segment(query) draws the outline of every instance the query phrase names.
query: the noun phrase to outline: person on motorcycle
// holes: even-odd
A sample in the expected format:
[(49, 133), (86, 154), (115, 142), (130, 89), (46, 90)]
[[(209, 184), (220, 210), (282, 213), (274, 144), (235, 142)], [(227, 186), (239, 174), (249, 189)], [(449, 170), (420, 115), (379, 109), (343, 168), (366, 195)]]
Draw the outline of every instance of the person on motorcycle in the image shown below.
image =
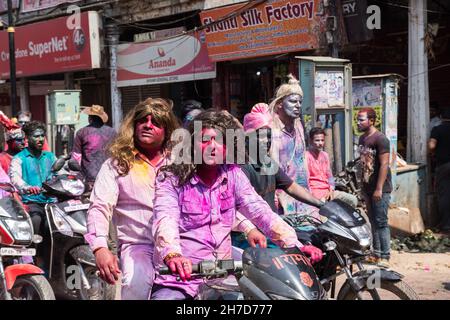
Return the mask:
[[(308, 172), (305, 157), (306, 145), (304, 135), (304, 129), (301, 120), (301, 109), (303, 98), (303, 91), (299, 84), (299, 81), (290, 73), (288, 83), (282, 84), (277, 90), (274, 98), (269, 107), (273, 115), (273, 122), (272, 127), (273, 139), (271, 151), (271, 157), (279, 164), (281, 169), (295, 182), (307, 190), (309, 190), (308, 181)], [(292, 214), (302, 214), (312, 216), (320, 220), (318, 212), (315, 208), (303, 202), (297, 200), (282, 190), (277, 190), (277, 199), (285, 215)]]
[[(153, 257), (154, 246), (151, 234), (151, 222), (153, 211), (153, 201), (155, 190), (155, 179), (158, 169), (169, 162), (170, 138), (172, 134), (179, 126), (178, 120), (172, 111), (172, 102), (167, 100), (150, 98), (136, 105), (126, 116), (116, 137), (110, 147), (111, 156), (102, 166), (97, 176), (91, 195), (91, 204), (87, 215), (88, 233), (85, 237), (95, 255), (101, 278), (111, 284), (116, 282), (122, 273), (122, 283), (121, 298), (125, 300), (145, 300), (149, 298), (154, 278)], [(117, 229), (118, 249), (120, 264), (119, 269), (117, 257), (109, 250), (107, 242), (111, 219)], [(250, 225), (243, 221), (239, 230)], [(247, 235), (254, 238), (259, 236), (254, 232)]]
[(256, 154), (250, 154), (247, 164), (240, 167), (248, 178), (255, 189), (270, 206), (273, 211), (277, 213), (277, 208), (275, 204), (275, 190), (279, 189), (284, 191), (295, 199), (312, 205), (318, 207), (322, 206), (323, 202), (316, 198), (307, 190), (293, 181), (280, 167), (273, 172), (265, 171), (273, 162), (269, 155), (272, 137), (272, 132), (271, 128), (272, 122), (272, 117), (267, 104), (259, 103), (254, 106), (250, 112), (244, 116), (244, 130), (247, 137), (249, 137), (249, 145), (253, 144), (257, 144)]
[(24, 125), (23, 129), (28, 141), (28, 146), (12, 158), (9, 175), (12, 184), (20, 191), (23, 203), (27, 205), (34, 229), (34, 233), (43, 236), (44, 241), (37, 247), (38, 251), (46, 247), (45, 243), (48, 237), (44, 235), (48, 232), (46, 225), (45, 204), (55, 202), (55, 198), (49, 197), (44, 193), (42, 193), (42, 184), (52, 176), (51, 168), (57, 157), (51, 152), (43, 150), (46, 133), (46, 125), (37, 121), (30, 121)]
[(7, 173), (9, 172), (11, 162), (13, 157), (20, 152), (25, 148), (25, 134), (21, 128), (14, 128), (16, 129), (6, 130), (6, 140), (7, 150), (0, 153), (0, 164), (3, 170)]
[(309, 175), (308, 177), (308, 181), (311, 192), (315, 197), (325, 201), (336, 199), (340, 199), (355, 208), (357, 207), (358, 203), (357, 197), (351, 194), (344, 192), (335, 190), (334, 178), (331, 170), (331, 166), (328, 154), (324, 151), (325, 139), (325, 130), (321, 128), (316, 127), (311, 129), (309, 134), (310, 142), (309, 148), (306, 152), (306, 157)]
[(298, 247), (315, 262), (321, 259), (322, 253), (319, 249), (312, 246), (303, 246), (298, 240), (294, 229), (284, 222), (256, 192), (241, 169), (236, 164), (223, 164), (228, 151), (234, 148), (234, 143), (226, 144), (223, 140), (227, 129), (236, 129), (236, 122), (227, 112), (207, 110), (196, 117), (189, 127), (189, 142), (192, 147), (186, 162), (167, 166), (162, 169), (157, 178), (154, 206), (154, 218), (152, 228), (156, 251), (155, 264), (160, 267), (165, 263), (173, 273), (178, 273), (183, 282), (177, 281), (175, 275), (157, 275), (151, 299), (160, 300), (170, 299), (175, 300), (191, 299), (196, 296), (202, 279), (190, 279), (192, 271), (192, 263), (197, 263), (202, 260), (231, 259), (232, 250), (230, 234), (236, 217), (237, 209), (268, 236), (274, 242), (281, 247)]
[[(153, 242), (150, 230), (150, 222), (152, 215), (155, 177), (157, 171), (167, 160), (167, 152), (172, 132), (180, 126), (172, 110), (171, 101), (149, 98), (134, 107), (125, 117), (117, 135), (110, 145), (111, 157), (103, 163), (94, 184), (90, 200), (91, 204), (87, 215), (88, 233), (84, 236), (94, 253), (101, 278), (113, 285), (122, 273), (121, 299), (147, 300), (151, 290), (154, 274), (152, 259), (153, 255)], [(120, 264), (119, 269), (117, 257), (108, 249), (108, 237), (111, 219), (117, 229), (118, 249)]]

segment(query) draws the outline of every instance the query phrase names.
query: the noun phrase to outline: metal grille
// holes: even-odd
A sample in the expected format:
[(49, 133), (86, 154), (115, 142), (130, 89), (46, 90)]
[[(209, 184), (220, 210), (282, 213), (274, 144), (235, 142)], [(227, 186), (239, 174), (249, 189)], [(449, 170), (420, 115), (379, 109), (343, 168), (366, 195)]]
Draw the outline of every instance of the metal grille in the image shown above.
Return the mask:
[(150, 97), (155, 98), (160, 97), (161, 94), (160, 85), (150, 85), (146, 86), (139, 86), (125, 87), (121, 88), (122, 98), (122, 107), (124, 116), (136, 105), (140, 102)]

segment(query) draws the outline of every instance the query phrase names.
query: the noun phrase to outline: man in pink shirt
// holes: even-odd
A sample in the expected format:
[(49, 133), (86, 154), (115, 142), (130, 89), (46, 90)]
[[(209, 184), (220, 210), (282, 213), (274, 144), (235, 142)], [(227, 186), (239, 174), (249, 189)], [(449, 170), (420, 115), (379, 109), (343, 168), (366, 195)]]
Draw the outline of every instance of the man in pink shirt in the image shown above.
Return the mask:
[(357, 204), (357, 200), (356, 196), (343, 192), (335, 190), (334, 178), (332, 172), (328, 154), (323, 150), (325, 142), (325, 131), (321, 128), (311, 128), (310, 135), (310, 146), (306, 153), (306, 160), (308, 168), (308, 182), (311, 193), (317, 198), (326, 201), (335, 199), (339, 199), (349, 204), (356, 209)]
[[(125, 118), (118, 133), (109, 150), (112, 156), (103, 164), (99, 172), (91, 194), (91, 203), (88, 213), (88, 233), (85, 237), (94, 252), (101, 277), (110, 284), (114, 284), (122, 273), (122, 286), (121, 295), (122, 299), (144, 300), (149, 298), (154, 278), (153, 261), (153, 240), (150, 227), (153, 210), (153, 201), (155, 189), (155, 179), (158, 169), (167, 162), (166, 153), (172, 132), (179, 126), (178, 120), (172, 111), (171, 103), (163, 99), (155, 99), (149, 98), (132, 109)], [(117, 259), (109, 250), (107, 244), (110, 223), (111, 218), (117, 230), (118, 250), (120, 262), (120, 271)]]
[[(156, 276), (152, 299), (158, 300), (174, 300), (193, 299), (197, 294), (201, 279), (190, 280), (192, 269), (192, 263), (197, 263), (203, 260), (230, 259), (232, 255), (231, 238), (230, 233), (235, 222), (237, 210), (252, 222), (275, 243), (282, 247), (301, 247), (302, 251), (311, 256), (313, 262), (322, 259), (322, 251), (312, 246), (302, 246), (298, 240), (294, 229), (280, 218), (253, 188), (248, 179), (238, 166), (231, 164), (224, 164), (227, 151), (233, 149), (233, 143), (227, 149), (225, 138), (227, 129), (236, 129), (236, 122), (227, 112), (205, 111), (196, 117), (190, 127), (191, 145), (194, 151), (189, 163), (174, 164), (163, 169), (157, 179), (152, 231), (155, 239), (155, 264), (160, 267), (165, 263), (173, 273), (178, 273), (183, 282), (177, 281), (175, 275), (160, 275)], [(195, 162), (196, 150), (201, 155), (199, 164)], [(193, 131), (196, 124), (201, 124), (197, 134)]]

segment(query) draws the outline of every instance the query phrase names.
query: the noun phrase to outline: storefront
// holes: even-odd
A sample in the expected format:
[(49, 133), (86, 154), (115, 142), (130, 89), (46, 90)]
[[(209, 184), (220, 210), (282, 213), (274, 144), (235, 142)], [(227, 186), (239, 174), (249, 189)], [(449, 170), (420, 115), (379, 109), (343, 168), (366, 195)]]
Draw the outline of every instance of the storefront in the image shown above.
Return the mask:
[[(27, 102), (28, 106), (21, 105), (22, 109), (29, 107), (34, 119), (47, 122), (45, 108), (45, 96), (48, 91), (53, 90), (64, 89), (66, 85), (65, 81), (65, 74), (77, 74), (81, 78), (85, 72), (91, 72), (94, 76), (97, 71), (93, 71), (101, 67), (101, 20), (98, 13), (93, 11), (80, 13), (79, 21), (64, 17), (21, 26), (15, 28), (15, 48), (17, 85), (19, 94), (18, 101)], [(3, 30), (0, 34), (0, 80), (6, 80), (10, 77), (8, 34)], [(10, 116), (11, 109), (5, 108), (5, 113)], [(75, 84), (79, 86), (84, 85), (81, 79)], [(9, 87), (9, 81), (1, 85)]]
[(172, 99), (175, 103), (175, 109), (179, 108), (181, 101), (191, 98), (192, 92), (196, 90), (198, 83), (208, 79), (216, 78), (216, 71), (215, 64), (210, 61), (206, 48), (204, 32), (192, 31), (181, 35), (176, 35), (165, 39), (125, 44), (119, 45), (117, 53), (118, 70), (117, 75), (117, 86), (121, 89), (122, 97), (122, 106), (124, 114), (135, 105), (149, 97), (162, 97)]
[(205, 31), (209, 56), (213, 62), (217, 62), (218, 77), (213, 81), (213, 104), (218, 107), (227, 109), (240, 120), (251, 108), (257, 102), (269, 102), (278, 86), (285, 81), (288, 72), (298, 76), (298, 60), (294, 58), (301, 52), (312, 52), (322, 46), (325, 26), (320, 0), (312, 0), (293, 3), (286, 0), (277, 0), (268, 2), (255, 1), (202, 11), (200, 15)]

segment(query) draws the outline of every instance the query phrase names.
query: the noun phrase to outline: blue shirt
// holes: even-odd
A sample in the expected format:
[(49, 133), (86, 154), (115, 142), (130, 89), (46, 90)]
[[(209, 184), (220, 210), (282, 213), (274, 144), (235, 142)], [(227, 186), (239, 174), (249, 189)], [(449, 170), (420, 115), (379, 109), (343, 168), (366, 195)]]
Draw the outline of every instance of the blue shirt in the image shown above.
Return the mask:
[[(52, 152), (42, 151), (41, 155), (37, 158), (30, 152), (28, 148), (26, 148), (12, 158), (9, 175), (10, 174), (11, 181), (19, 191), (23, 191), (28, 187), (33, 186), (42, 187), (42, 183), (51, 178), (51, 167), (56, 160), (56, 156)], [(54, 202), (56, 198), (49, 197), (43, 194), (34, 195), (22, 193), (22, 199), (24, 203), (34, 202), (39, 203), (45, 203)]]

